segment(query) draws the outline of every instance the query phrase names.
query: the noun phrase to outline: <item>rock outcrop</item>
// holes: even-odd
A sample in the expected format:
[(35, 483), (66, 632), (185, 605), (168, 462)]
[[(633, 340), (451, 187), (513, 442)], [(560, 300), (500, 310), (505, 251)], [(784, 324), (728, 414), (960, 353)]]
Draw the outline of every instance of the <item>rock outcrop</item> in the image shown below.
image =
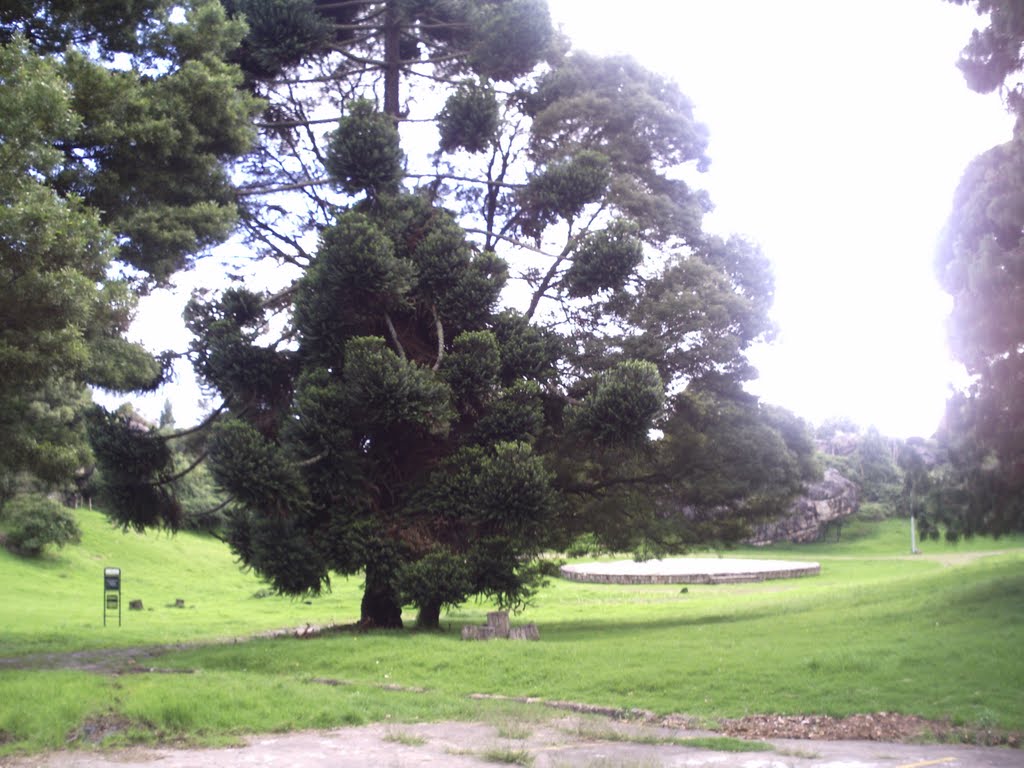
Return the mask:
[(819, 482), (808, 485), (803, 495), (795, 499), (789, 511), (784, 515), (757, 528), (747, 542), (753, 545), (762, 546), (779, 541), (806, 542), (819, 540), (829, 523), (847, 518), (859, 509), (858, 486), (834, 469), (825, 469), (824, 478)]

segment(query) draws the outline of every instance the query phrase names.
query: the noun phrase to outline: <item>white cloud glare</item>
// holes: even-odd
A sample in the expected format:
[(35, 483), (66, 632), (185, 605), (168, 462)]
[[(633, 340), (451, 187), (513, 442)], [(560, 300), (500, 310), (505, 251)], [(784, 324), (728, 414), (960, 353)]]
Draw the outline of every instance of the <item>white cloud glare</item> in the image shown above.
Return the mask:
[(938, 427), (951, 378), (959, 376), (945, 346), (945, 320), (951, 301), (936, 285), (931, 269), (935, 248), (963, 168), (978, 153), (1009, 138), (1011, 122), (995, 96), (980, 96), (969, 91), (954, 64), (972, 29), (982, 22), (970, 9), (935, 0), (862, 0), (855, 2), (728, 0), (633, 0), (625, 17), (620, 4), (602, 0), (551, 0), (552, 14), (578, 47), (601, 53), (629, 53), (649, 67), (672, 77), (695, 103), (697, 117), (710, 128), (711, 169), (701, 180), (718, 208), (706, 222), (711, 230), (742, 233), (760, 244), (773, 263), (776, 277), (775, 319), (781, 331), (776, 343), (751, 355), (762, 375), (749, 389), (815, 422), (844, 415), (894, 436), (929, 435)]

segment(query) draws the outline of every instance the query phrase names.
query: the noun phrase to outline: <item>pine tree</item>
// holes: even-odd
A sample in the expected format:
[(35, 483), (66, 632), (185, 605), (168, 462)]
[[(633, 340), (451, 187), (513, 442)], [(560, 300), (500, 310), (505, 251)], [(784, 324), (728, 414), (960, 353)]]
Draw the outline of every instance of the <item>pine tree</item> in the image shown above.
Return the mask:
[[(273, 295), (237, 286), (188, 307), (193, 363), (203, 382), (225, 401), (208, 436), (210, 471), (233, 498), (225, 535), (241, 560), (285, 593), (317, 592), (336, 574), (364, 573), (363, 623), (400, 627), (402, 606), (415, 605), (423, 626), (436, 626), (442, 608), (481, 594), (511, 608), (524, 604), (539, 581), (538, 555), (584, 532), (677, 550), (701, 539), (738, 537), (751, 517), (771, 513), (812, 471), (804, 427), (742, 393), (741, 382), (754, 374), (742, 353), (770, 332), (771, 271), (757, 248), (741, 240), (710, 237), (700, 227), (710, 202), (678, 177), (682, 168), (706, 168), (706, 133), (679, 87), (630, 60), (569, 53), (537, 0), (351, 3), (251, 0), (233, 6), (251, 22), (239, 56), (251, 90), (266, 100), (259, 147), (247, 163), (245, 227), (255, 248), (302, 271), (292, 286)], [(110, 415), (93, 424), (97, 453), (120, 472), (110, 486), (115, 518), (128, 525), (180, 525), (180, 503), (167, 488), (169, 454), (158, 439), (130, 432)], [(288, 319), (281, 339), (264, 335), (278, 314)], [(649, 522), (627, 531), (626, 515)], [(501, 305), (518, 290), (517, 308)], [(422, 151), (427, 134), (438, 151)]]

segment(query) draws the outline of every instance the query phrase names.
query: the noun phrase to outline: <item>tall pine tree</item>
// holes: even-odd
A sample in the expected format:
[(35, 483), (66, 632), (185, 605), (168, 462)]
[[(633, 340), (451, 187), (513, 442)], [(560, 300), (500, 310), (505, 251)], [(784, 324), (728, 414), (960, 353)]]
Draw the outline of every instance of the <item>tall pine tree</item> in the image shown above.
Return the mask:
[[(771, 275), (763, 255), (745, 241), (708, 236), (700, 224), (711, 204), (683, 178), (706, 167), (706, 134), (678, 86), (626, 59), (569, 53), (538, 0), (330, 2), (247, 0), (229, 6), (250, 28), (236, 59), (247, 73), (247, 87), (266, 100), (258, 148), (247, 161), (245, 228), (257, 252), (301, 270), (293, 285), (273, 295), (237, 286), (188, 307), (193, 363), (206, 386), (224, 398), (208, 441), (210, 472), (234, 498), (225, 535), (243, 562), (287, 593), (316, 592), (335, 574), (366, 574), (361, 617), (368, 626), (400, 626), (402, 606), (415, 605), (422, 625), (436, 626), (442, 608), (479, 594), (516, 607), (532, 594), (540, 553), (586, 531), (629, 546), (679, 549), (698, 541), (741, 536), (748, 518), (776, 511), (814, 469), (802, 425), (743, 394), (741, 384), (753, 374), (743, 350), (770, 332)], [(108, 472), (114, 516), (126, 525), (179, 524), (180, 504), (166, 489), (167, 456), (158, 437), (134, 433), (109, 415), (94, 423), (94, 442)], [(279, 339), (265, 334), (277, 314), (287, 319)]]

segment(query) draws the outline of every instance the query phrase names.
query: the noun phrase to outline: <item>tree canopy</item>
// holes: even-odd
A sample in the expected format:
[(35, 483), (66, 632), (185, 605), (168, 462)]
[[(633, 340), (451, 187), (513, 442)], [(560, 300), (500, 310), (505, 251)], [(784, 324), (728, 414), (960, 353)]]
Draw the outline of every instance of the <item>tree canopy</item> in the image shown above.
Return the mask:
[(46, 481), (58, 481), (88, 462), (82, 406), (88, 402), (87, 385), (125, 392), (156, 387), (162, 376), (162, 365), (141, 346), (125, 340), (139, 286), (166, 279), (198, 253), (228, 236), (238, 215), (224, 163), (249, 149), (254, 135), (249, 121), (257, 102), (238, 88), (243, 79), (221, 57), (240, 40), (244, 27), (229, 21), (215, 2), (196, 2), (181, 21), (172, 21), (170, 3), (5, 3), (0, 13), (0, 409), (0, 475), (7, 478), (25, 470)]
[[(277, 294), (239, 285), (191, 301), (185, 317), (195, 339), (189, 355), (201, 380), (224, 404), (211, 420), (205, 446), (210, 473), (231, 498), (224, 535), (241, 560), (284, 593), (317, 592), (336, 574), (365, 574), (362, 621), (374, 626), (401, 626), (401, 607), (413, 604), (425, 626), (436, 625), (441, 608), (481, 594), (513, 608), (529, 598), (538, 580), (540, 554), (583, 533), (642, 551), (678, 551), (699, 542), (741, 537), (751, 520), (777, 512), (816, 470), (805, 426), (789, 413), (760, 404), (741, 387), (754, 374), (744, 350), (773, 332), (767, 314), (774, 290), (767, 260), (751, 242), (708, 235), (701, 226), (711, 202), (689, 182), (708, 165), (706, 132), (677, 85), (623, 57), (601, 58), (568, 49), (539, 0), (333, 2), (242, 0), (226, 4), (230, 20), (244, 20), (249, 32), (228, 56), (245, 74), (244, 90), (263, 99), (256, 146), (239, 170), (243, 226), (255, 255), (298, 268), (299, 278)], [(114, 518), (127, 526), (182, 525), (166, 435), (135, 430), (119, 415), (97, 412), (90, 427)]]
[[(1011, 140), (980, 155), (967, 168), (954, 197), (953, 208), (936, 259), (937, 276), (954, 301), (949, 327), (950, 348), (972, 377), (972, 385), (949, 400), (943, 434), (952, 469), (947, 475), (943, 509), (935, 517), (953, 536), (978, 532), (1003, 533), (1024, 528), (1024, 306), (1024, 141), (1019, 120)], [(1024, 113), (1021, 84), (1013, 80), (1024, 64), (1020, 53), (1024, 37), (1024, 4), (1011, 0), (979, 0), (974, 4), (980, 14), (988, 14), (989, 26), (973, 33), (960, 62), (969, 86), (983, 93), (1002, 88), (1008, 108), (1019, 116)]]

